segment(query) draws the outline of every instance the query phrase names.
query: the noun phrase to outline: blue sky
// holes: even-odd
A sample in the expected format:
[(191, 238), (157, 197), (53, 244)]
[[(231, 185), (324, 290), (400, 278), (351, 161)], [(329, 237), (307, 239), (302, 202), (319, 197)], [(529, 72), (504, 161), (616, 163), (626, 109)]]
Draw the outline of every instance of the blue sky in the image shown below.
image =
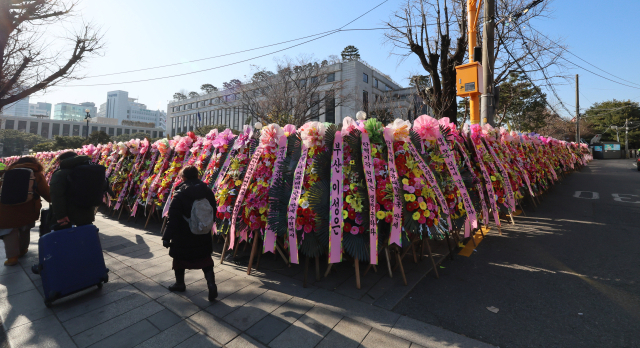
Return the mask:
[[(85, 0), (79, 5), (82, 17), (101, 26), (105, 36), (106, 48), (103, 56), (92, 59), (81, 71), (87, 76), (105, 74), (193, 60), (252, 48), (323, 32), (340, 27), (377, 5), (383, 0), (326, 0), (322, 1), (278, 0), (267, 1), (247, 0), (227, 1), (197, 0), (170, 1), (164, 0), (119, 0), (101, 1)], [(333, 54), (338, 55), (345, 46), (354, 45), (359, 48), (362, 58), (403, 85), (408, 85), (407, 77), (422, 70), (414, 57), (402, 61), (390, 54), (391, 46), (385, 43), (382, 30), (341, 32), (279, 53), (223, 68), (185, 76), (148, 82), (86, 87), (57, 87), (31, 98), (31, 102), (42, 101), (53, 103), (91, 101), (98, 105), (105, 102), (107, 91), (124, 90), (152, 109), (165, 109), (174, 92), (182, 89), (198, 91), (201, 84), (208, 83), (221, 87), (223, 82), (235, 78), (243, 79), (251, 74), (251, 64), (273, 69), (275, 57), (309, 54), (321, 59)], [(635, 63), (640, 55), (637, 34), (637, 16), (640, 12), (640, 0), (610, 0), (605, 2), (570, 0), (556, 0), (551, 3), (553, 18), (538, 21), (534, 24), (536, 29), (567, 44), (570, 51), (598, 67), (640, 85), (640, 69)], [(131, 81), (192, 72), (248, 59), (296, 44), (296, 42), (231, 56), (180, 65), (173, 67), (69, 82), (68, 86)], [(571, 69), (568, 74), (580, 74), (581, 106), (587, 107), (596, 102), (613, 98), (640, 101), (640, 90), (619, 85), (578, 69)], [(406, 0), (390, 0), (346, 28), (372, 28), (381, 26)], [(572, 111), (575, 104), (574, 85), (558, 86), (561, 98)], [(605, 76), (611, 77), (568, 54), (567, 58)]]

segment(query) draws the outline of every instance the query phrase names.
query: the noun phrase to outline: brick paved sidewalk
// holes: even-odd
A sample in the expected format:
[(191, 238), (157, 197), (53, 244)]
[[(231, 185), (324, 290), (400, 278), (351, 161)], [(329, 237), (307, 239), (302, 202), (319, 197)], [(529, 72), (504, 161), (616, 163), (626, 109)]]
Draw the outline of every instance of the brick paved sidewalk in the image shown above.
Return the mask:
[[(229, 264), (219, 265), (217, 258), (215, 270), (219, 293), (218, 302), (208, 303), (206, 282), (201, 271), (188, 271), (186, 275), (187, 291), (183, 293), (171, 293), (166, 289), (174, 280), (170, 257), (156, 234), (120, 224), (99, 215), (95, 224), (99, 227), (105, 260), (110, 271), (110, 280), (101, 290), (94, 288), (55, 302), (50, 310), (43, 305), (41, 278), (31, 273), (30, 266), (37, 261), (37, 228), (32, 230), (30, 252), (14, 267), (0, 266), (0, 315), (7, 339), (12, 347), (222, 347), (436, 347), (490, 347), (485, 344), (425, 323), (399, 315), (382, 307), (312, 285), (304, 289), (300, 280), (280, 273), (259, 271), (247, 277), (245, 267)], [(0, 245), (0, 259), (4, 260), (4, 248)]]

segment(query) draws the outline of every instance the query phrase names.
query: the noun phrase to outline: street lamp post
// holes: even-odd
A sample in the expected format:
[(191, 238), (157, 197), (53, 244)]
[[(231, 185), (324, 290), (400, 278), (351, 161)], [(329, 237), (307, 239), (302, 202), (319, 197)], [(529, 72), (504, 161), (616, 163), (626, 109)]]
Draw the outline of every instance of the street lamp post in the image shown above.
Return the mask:
[(89, 109), (85, 109), (86, 114), (85, 119), (87, 122), (86, 135), (86, 139), (88, 139), (89, 131), (89, 123), (91, 118), (90, 114), (90, 110)]

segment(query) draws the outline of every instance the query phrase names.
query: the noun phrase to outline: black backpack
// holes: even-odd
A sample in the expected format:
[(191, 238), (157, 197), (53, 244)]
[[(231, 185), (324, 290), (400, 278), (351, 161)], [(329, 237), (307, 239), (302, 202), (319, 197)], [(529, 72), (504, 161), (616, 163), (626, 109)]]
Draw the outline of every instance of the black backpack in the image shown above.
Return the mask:
[(33, 170), (26, 168), (17, 168), (6, 171), (0, 179), (0, 203), (7, 205), (19, 205), (31, 201), (36, 194), (37, 187)]
[(105, 176), (106, 168), (101, 165), (86, 164), (74, 167), (68, 177), (69, 184), (68, 193), (69, 202), (77, 206), (90, 207), (99, 206), (102, 202), (103, 197), (105, 190)]

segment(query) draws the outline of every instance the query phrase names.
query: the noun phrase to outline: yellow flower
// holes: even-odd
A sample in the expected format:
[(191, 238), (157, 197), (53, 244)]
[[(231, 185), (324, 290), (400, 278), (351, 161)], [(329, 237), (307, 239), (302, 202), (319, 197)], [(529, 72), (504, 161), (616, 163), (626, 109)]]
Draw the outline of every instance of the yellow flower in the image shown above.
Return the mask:
[(352, 199), (352, 195), (347, 195), (346, 199), (345, 199), (347, 203), (351, 203)]
[(386, 215), (385, 212), (381, 211), (379, 211), (376, 213), (376, 217), (381, 220), (382, 219), (384, 219)]
[(351, 160), (350, 163), (350, 165), (355, 165), (355, 160)]
[(420, 209), (425, 210), (426, 210), (427, 206), (428, 205), (424, 202), (420, 202), (419, 207), (420, 205)]
[(413, 194), (408, 195), (410, 196), (410, 202), (412, 202), (416, 200), (416, 196)]
[(347, 210), (343, 210), (343, 217), (344, 219), (348, 218), (348, 212)]
[(409, 184), (409, 180), (407, 178), (403, 178), (402, 181), (403, 185), (407, 185)]
[(463, 209), (463, 203), (461, 202), (458, 203), (458, 208), (461, 209)]
[(374, 155), (378, 152), (377, 148), (374, 147), (371, 149), (372, 155)]
[(496, 181), (496, 177), (492, 175), (493, 176), (490, 176), (491, 181)]
[(414, 214), (412, 216), (413, 220), (419, 220), (420, 218), (420, 213), (418, 212), (414, 212)]
[(392, 215), (394, 214), (390, 211), (386, 212), (386, 215), (390, 217), (394, 216)]
[(428, 218), (430, 215), (431, 214), (429, 210), (425, 210), (424, 213), (425, 218)]
[(410, 202), (411, 202), (410, 197), (412, 195), (408, 194), (404, 194), (405, 201)]
[(267, 221), (267, 216), (266, 215), (262, 215), (261, 218), (262, 221)]
[(413, 169), (413, 173), (416, 177), (420, 177), (423, 174), (421, 170), (417, 167)]
[(238, 180), (236, 180), (235, 183), (236, 186), (240, 186), (242, 183), (242, 181)]
[(354, 189), (356, 185), (352, 183), (352, 184), (349, 185), (350, 189), (353, 190), (354, 190)]
[(259, 209), (259, 213), (261, 214), (265, 214), (263, 213), (265, 212), (267, 208), (265, 207), (263, 207)]
[(439, 220), (435, 220), (434, 222), (434, 226), (435, 224), (436, 226), (439, 224)]

